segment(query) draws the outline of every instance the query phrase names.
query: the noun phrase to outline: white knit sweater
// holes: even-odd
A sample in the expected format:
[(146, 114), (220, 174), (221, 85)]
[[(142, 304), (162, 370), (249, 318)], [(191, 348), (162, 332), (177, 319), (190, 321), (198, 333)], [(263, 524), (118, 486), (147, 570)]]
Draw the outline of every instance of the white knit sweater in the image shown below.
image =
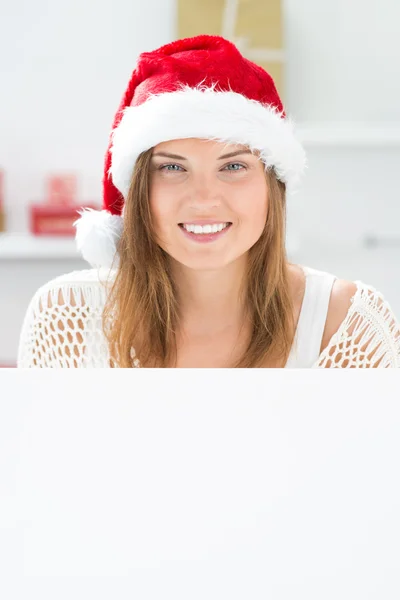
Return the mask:
[[(111, 273), (93, 269), (74, 272), (54, 279), (39, 289), (31, 301), (26, 314), (21, 333), (18, 356), (18, 368), (64, 367), (79, 368), (109, 368), (109, 351), (102, 329), (102, 315), (107, 293), (107, 279)], [(389, 305), (380, 292), (368, 285), (356, 280), (357, 289), (345, 318), (325, 349), (311, 368), (343, 368), (400, 367), (400, 326)], [(133, 367), (139, 367), (140, 363), (133, 353)]]

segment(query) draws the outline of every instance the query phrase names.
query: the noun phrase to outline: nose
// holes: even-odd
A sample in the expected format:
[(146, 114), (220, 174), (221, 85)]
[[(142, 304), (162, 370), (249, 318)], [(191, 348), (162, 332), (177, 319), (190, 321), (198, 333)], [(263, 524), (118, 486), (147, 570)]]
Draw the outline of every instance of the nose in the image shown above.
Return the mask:
[(189, 206), (193, 211), (203, 212), (217, 208), (221, 205), (221, 197), (218, 189), (215, 183), (204, 177), (193, 183), (193, 187), (190, 193)]

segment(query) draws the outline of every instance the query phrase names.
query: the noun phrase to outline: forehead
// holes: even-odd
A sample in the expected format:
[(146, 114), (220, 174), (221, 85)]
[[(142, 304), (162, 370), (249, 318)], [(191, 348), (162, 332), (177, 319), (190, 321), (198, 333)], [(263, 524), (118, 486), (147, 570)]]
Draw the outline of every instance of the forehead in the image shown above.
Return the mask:
[(186, 139), (180, 139), (163, 142), (154, 147), (153, 152), (169, 152), (177, 154), (183, 154), (193, 152), (209, 153), (210, 155), (217, 154), (221, 154), (231, 152), (237, 152), (241, 151), (245, 152), (249, 152), (249, 147), (242, 144), (230, 143), (206, 139), (194, 138), (188, 138)]

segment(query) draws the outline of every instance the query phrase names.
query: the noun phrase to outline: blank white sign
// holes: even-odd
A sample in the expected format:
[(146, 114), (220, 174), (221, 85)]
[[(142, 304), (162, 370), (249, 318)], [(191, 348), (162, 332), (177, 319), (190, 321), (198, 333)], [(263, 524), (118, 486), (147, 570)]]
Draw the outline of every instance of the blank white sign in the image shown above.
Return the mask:
[[(380, 382), (372, 377), (368, 385), (375, 389), (375, 399), (358, 397), (356, 376), (337, 385), (331, 374), (312, 379), (304, 372), (237, 373), (208, 371), (187, 372), (179, 378), (166, 373), (154, 375), (144, 370), (138, 376), (131, 371), (115, 376), (111, 385), (86, 374), (85, 387), (71, 377), (55, 375), (44, 389), (45, 375), (30, 375), (29, 391), (1, 405), (1, 416), (3, 532), (0, 558), (4, 576), (29, 586), (29, 594), (17, 598), (43, 598), (43, 586), (51, 587), (52, 598), (218, 599), (223, 598), (264, 599), (299, 598), (336, 599), (400, 598), (400, 494), (399, 475), (400, 441), (400, 407), (395, 397), (383, 394)], [(57, 380), (57, 397), (49, 390)]]

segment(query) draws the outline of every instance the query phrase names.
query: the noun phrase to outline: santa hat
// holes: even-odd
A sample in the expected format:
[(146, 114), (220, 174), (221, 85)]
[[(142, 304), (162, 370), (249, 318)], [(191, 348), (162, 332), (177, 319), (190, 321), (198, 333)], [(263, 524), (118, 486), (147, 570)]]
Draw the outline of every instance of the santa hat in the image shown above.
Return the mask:
[(94, 266), (111, 266), (116, 256), (118, 241), (122, 233), (124, 200), (127, 196), (136, 160), (141, 153), (164, 141), (187, 138), (213, 139), (222, 142), (247, 145), (250, 149), (259, 151), (261, 159), (268, 168), (274, 168), (277, 178), (293, 190), (305, 165), (305, 152), (293, 133), (293, 124), (287, 117), (272, 78), (265, 70), (243, 57), (234, 44), (218, 36), (201, 35), (168, 44), (154, 51), (141, 53), (115, 117), (105, 161), (103, 184), (103, 211), (84, 210), (76, 223), (76, 237), (78, 248), (86, 260)]

